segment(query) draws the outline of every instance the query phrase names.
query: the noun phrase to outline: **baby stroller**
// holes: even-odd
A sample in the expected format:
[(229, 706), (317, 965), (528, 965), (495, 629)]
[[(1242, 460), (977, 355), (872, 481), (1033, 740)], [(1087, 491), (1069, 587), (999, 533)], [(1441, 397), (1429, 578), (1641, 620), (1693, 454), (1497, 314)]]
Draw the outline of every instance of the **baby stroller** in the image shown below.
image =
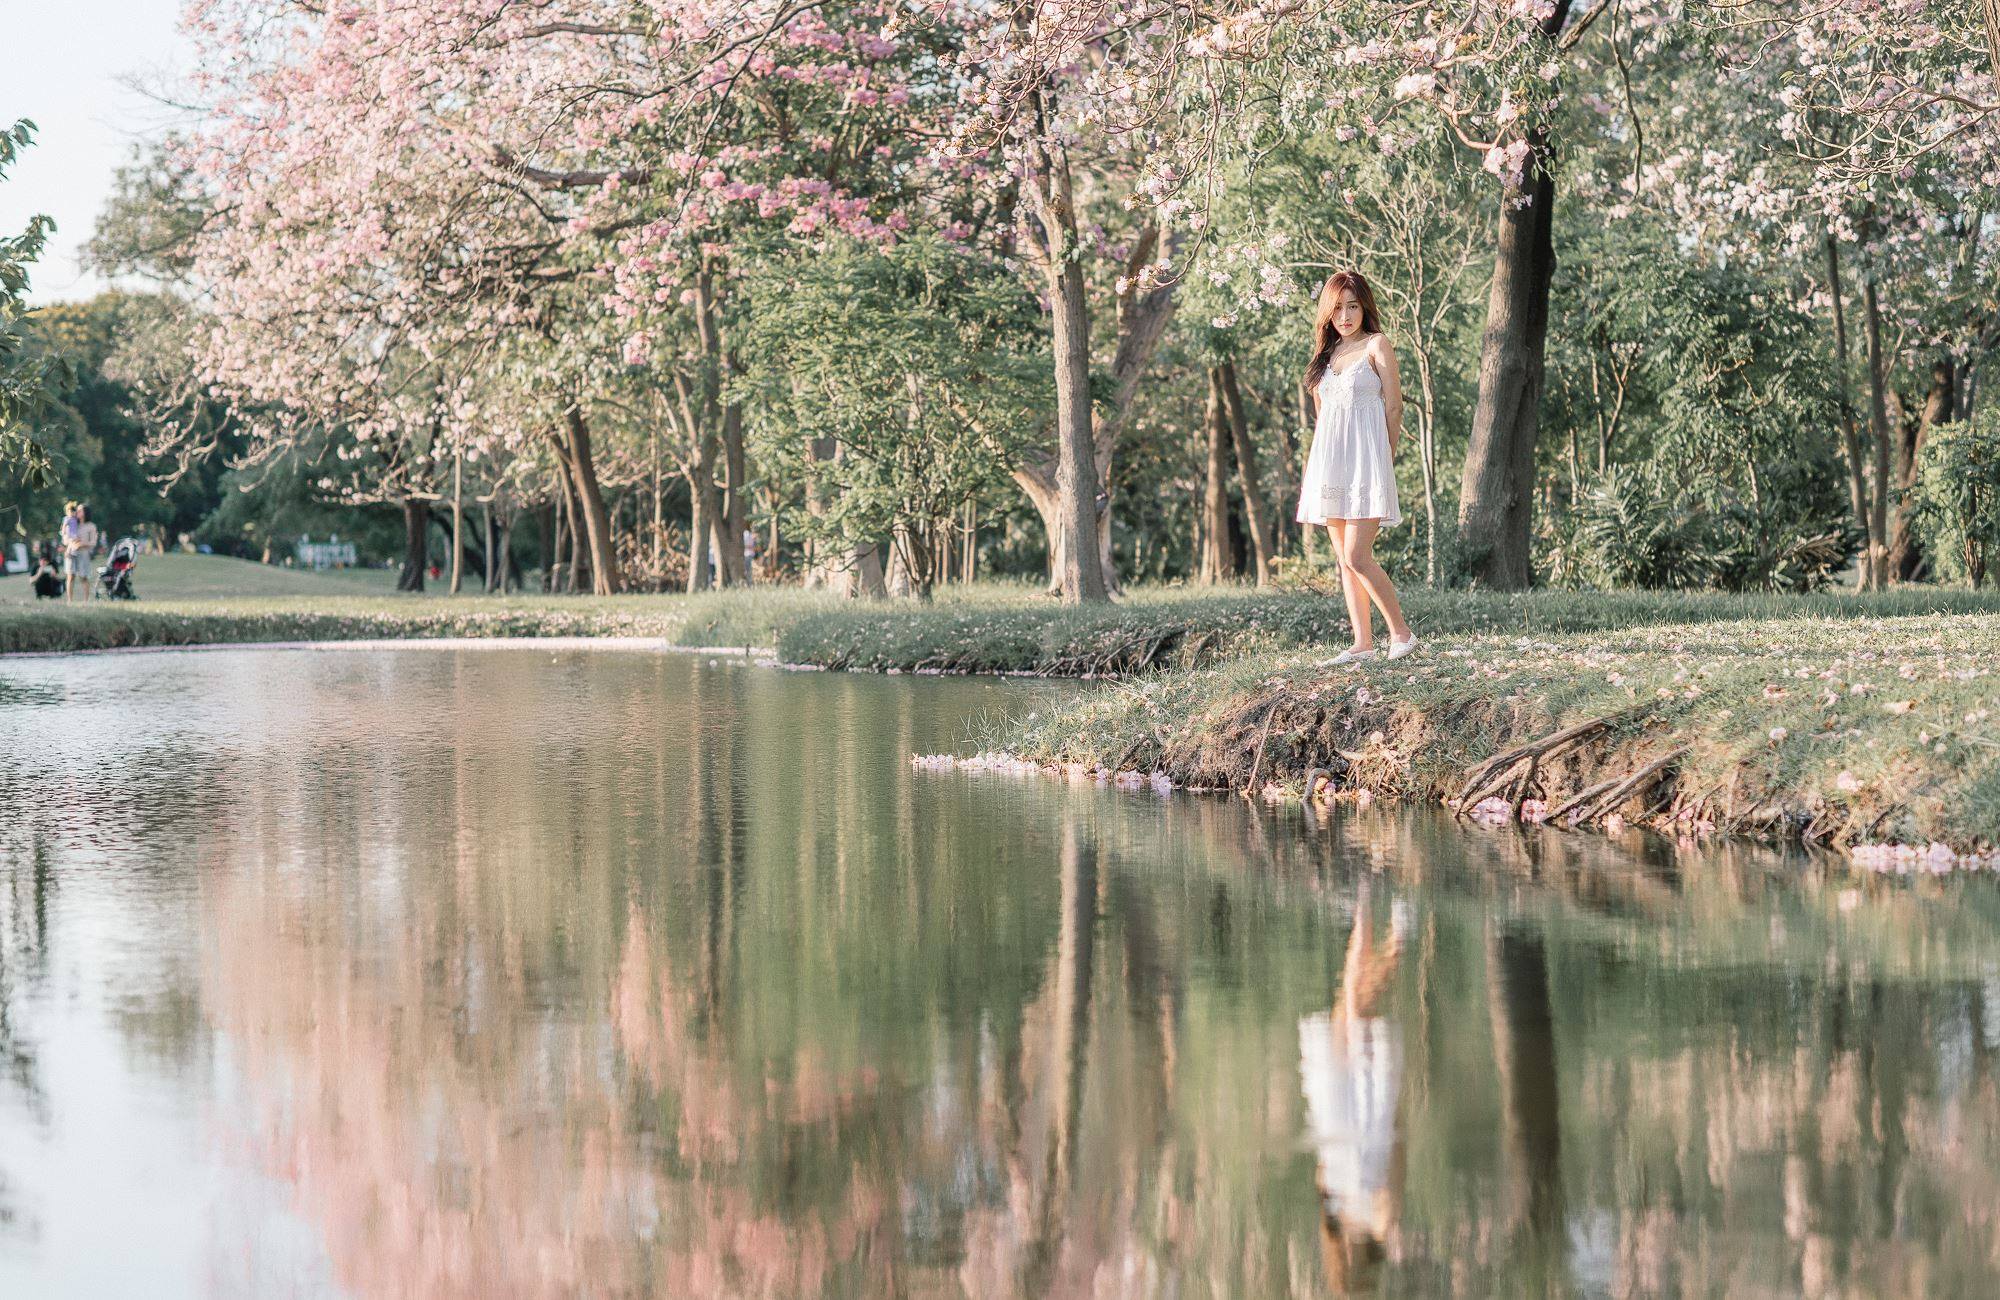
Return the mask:
[(64, 593), (64, 581), (56, 564), (52, 547), (45, 541), (39, 548), (36, 564), (31, 574), (32, 587), (38, 599), (60, 598)]
[(134, 538), (120, 538), (111, 548), (106, 566), (99, 573), (102, 595), (116, 599), (136, 599), (136, 593), (132, 585), (132, 575), (136, 565), (138, 543)]

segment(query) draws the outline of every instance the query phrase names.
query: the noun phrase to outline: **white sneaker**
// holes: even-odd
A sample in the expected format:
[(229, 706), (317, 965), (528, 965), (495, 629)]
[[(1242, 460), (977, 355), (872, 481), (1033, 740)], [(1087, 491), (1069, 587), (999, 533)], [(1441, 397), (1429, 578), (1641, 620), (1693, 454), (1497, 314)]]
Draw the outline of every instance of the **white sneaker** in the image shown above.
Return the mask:
[(1362, 649), (1351, 648), (1343, 651), (1333, 659), (1333, 664), (1337, 666), (1366, 661), (1375, 658), (1378, 652), (1374, 648)]
[(1419, 648), (1420, 640), (1413, 633), (1409, 638), (1402, 640), (1392, 639), (1387, 655), (1388, 659), (1393, 660), (1402, 658), (1412, 653)]

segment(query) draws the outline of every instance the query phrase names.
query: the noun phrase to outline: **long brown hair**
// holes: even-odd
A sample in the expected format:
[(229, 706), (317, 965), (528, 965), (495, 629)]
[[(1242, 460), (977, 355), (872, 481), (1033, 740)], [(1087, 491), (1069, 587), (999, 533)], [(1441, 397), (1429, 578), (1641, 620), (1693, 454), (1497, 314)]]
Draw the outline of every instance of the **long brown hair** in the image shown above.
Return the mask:
[(1342, 270), (1329, 277), (1319, 294), (1315, 315), (1314, 352), (1305, 373), (1304, 385), (1309, 392), (1314, 392), (1327, 370), (1340, 339), (1333, 323), (1335, 309), (1342, 291), (1352, 291), (1362, 311), (1361, 331), (1364, 336), (1381, 333), (1378, 310), (1372, 288), (1358, 271)]

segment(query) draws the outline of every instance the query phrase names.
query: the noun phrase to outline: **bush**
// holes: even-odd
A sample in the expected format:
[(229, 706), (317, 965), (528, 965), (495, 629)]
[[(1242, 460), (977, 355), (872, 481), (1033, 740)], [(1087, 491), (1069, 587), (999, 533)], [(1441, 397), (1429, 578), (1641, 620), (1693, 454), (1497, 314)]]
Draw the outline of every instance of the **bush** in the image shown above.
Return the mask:
[(1932, 426), (1918, 457), (1917, 476), (1911, 499), (1913, 525), (1940, 578), (1965, 581), (1976, 587), (1983, 582), (1996, 549), (2000, 549), (2000, 412), (1986, 411), (1973, 419)]
[(1614, 466), (1584, 490), (1568, 512), (1549, 523), (1545, 554), (1549, 579), (1554, 585), (1580, 588), (1809, 592), (1825, 588), (1853, 554), (1857, 540), (1847, 526), (1822, 520), (1780, 521), (1743, 503), (1731, 502), (1712, 508), (1691, 493), (1637, 466)]

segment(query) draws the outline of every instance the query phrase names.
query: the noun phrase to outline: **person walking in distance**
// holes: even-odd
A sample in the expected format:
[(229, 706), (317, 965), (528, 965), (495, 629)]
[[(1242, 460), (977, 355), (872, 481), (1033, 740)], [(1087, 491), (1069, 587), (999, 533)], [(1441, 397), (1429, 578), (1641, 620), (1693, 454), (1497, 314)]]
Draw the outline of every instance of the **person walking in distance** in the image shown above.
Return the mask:
[(1304, 381), (1317, 414), (1296, 517), (1301, 524), (1326, 526), (1340, 563), (1343, 592), (1353, 630), (1353, 645), (1336, 657), (1335, 663), (1352, 663), (1375, 658), (1371, 603), (1381, 611), (1391, 636), (1388, 658), (1401, 658), (1416, 649), (1419, 642), (1403, 615), (1394, 585), (1372, 552), (1379, 528), (1401, 523), (1393, 463), (1401, 436), (1403, 403), (1394, 349), (1382, 332), (1372, 290), (1360, 273), (1347, 269), (1330, 276), (1317, 299), (1313, 350)]
[(82, 586), (85, 600), (89, 595), (88, 581), (90, 554), (83, 546), (82, 535), (83, 522), (80, 503), (66, 502), (64, 517), (59, 530), (59, 539), (62, 555), (65, 589), (64, 598), (66, 603), (76, 600), (78, 587)]

